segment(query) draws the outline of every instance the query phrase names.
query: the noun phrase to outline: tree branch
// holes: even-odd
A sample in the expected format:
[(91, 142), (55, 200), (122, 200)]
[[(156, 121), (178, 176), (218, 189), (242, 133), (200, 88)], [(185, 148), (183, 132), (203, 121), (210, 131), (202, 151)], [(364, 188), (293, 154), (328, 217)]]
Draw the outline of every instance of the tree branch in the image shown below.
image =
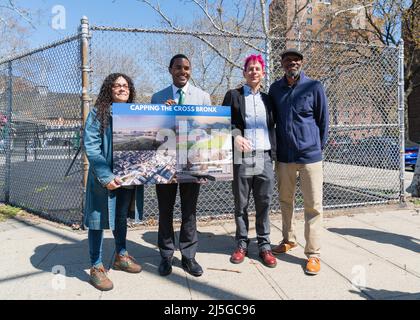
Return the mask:
[(140, 1), (148, 5), (149, 6), (160, 15), (169, 26), (174, 30), (178, 31), (182, 31), (183, 30), (176, 26), (175, 26), (173, 22), (166, 16), (160, 8), (159, 4), (156, 6), (155, 6), (148, 0), (138, 0), (136, 1)]
[[(36, 29), (35, 25), (32, 23), (30, 15), (26, 13), (16, 6), (16, 5), (13, 0), (9, 0), (9, 5), (1, 5), (0, 8), (3, 8), (11, 11), (15, 13), (25, 21), (34, 29)], [(0, 19), (4, 22), (5, 20), (2, 18)]]

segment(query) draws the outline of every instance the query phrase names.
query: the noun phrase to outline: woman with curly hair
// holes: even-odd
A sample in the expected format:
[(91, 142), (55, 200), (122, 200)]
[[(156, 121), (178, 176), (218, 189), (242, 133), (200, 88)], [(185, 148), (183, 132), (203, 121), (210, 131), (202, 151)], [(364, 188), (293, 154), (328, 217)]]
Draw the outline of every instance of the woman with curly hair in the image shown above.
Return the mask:
[[(120, 73), (112, 73), (106, 77), (102, 85), (94, 107), (89, 113), (84, 130), (84, 147), (89, 163), (89, 169), (86, 190), (86, 198), (84, 214), (84, 224), (89, 229), (88, 234), (89, 250), (91, 263), (90, 276), (90, 282), (95, 288), (104, 291), (113, 289), (113, 283), (107, 276), (107, 272), (102, 262), (103, 229), (112, 229), (115, 241), (116, 255), (113, 265), (113, 269), (133, 273), (139, 273), (142, 268), (128, 253), (126, 249), (127, 215), (138, 220), (143, 216), (143, 204), (144, 190), (143, 186), (127, 187), (121, 187), (122, 182), (120, 178), (114, 175), (112, 169), (112, 124), (111, 103), (132, 103), (135, 99), (135, 89), (132, 80), (127, 75)], [(130, 207), (134, 203), (134, 216)]]

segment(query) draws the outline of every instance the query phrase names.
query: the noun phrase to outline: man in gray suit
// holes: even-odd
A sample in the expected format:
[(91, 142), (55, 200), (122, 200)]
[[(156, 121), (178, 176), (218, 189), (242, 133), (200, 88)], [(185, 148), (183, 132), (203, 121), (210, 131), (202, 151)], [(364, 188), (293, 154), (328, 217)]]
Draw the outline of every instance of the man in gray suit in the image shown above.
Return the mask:
[[(211, 105), (210, 95), (198, 88), (188, 82), (191, 75), (191, 65), (189, 60), (184, 54), (177, 54), (170, 60), (169, 71), (172, 77), (173, 84), (166, 88), (154, 94), (150, 103), (172, 105), (177, 104), (200, 105)], [(198, 240), (196, 225), (196, 209), (200, 186), (200, 183), (183, 183), (179, 184), (181, 203), (182, 220), (181, 224), (179, 245), (182, 256), (182, 267), (189, 273), (194, 276), (202, 276), (203, 270), (194, 258), (197, 250)], [(158, 245), (162, 259), (159, 268), (160, 275), (164, 276), (169, 275), (172, 271), (172, 265), (173, 255), (175, 248), (174, 240), (173, 217), (173, 211), (177, 192), (178, 184), (156, 184), (156, 189), (159, 211)]]

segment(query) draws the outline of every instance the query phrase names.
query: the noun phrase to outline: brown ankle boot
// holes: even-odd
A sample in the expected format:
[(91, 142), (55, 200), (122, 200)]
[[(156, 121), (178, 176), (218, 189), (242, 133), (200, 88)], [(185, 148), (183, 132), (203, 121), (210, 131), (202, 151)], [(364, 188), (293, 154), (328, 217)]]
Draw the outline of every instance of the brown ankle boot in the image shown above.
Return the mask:
[(126, 254), (122, 256), (118, 254), (116, 254), (115, 260), (113, 265), (113, 269), (118, 270), (119, 270), (131, 273), (138, 273), (142, 271), (142, 267), (138, 264), (136, 263), (135, 259), (127, 254)]
[(107, 273), (106, 269), (102, 266), (100, 267), (92, 267), (90, 270), (90, 282), (93, 286), (99, 290), (104, 291), (108, 291), (112, 289), (113, 289), (113, 284), (111, 280), (107, 277)]

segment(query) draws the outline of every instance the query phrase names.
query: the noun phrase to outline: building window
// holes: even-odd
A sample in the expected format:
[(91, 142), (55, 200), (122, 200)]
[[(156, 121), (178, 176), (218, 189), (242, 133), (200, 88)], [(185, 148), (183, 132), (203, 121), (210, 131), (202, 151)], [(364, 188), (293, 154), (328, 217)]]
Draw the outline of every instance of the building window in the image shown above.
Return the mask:
[(324, 0), (324, 2), (323, 0), (324, 4), (331, 4), (332, 1), (330, 0)]
[(308, 25), (312, 25), (312, 18), (307, 18), (306, 21), (307, 26)]
[(312, 14), (312, 9), (313, 11), (312, 7), (308, 7), (307, 10), (307, 14)]

